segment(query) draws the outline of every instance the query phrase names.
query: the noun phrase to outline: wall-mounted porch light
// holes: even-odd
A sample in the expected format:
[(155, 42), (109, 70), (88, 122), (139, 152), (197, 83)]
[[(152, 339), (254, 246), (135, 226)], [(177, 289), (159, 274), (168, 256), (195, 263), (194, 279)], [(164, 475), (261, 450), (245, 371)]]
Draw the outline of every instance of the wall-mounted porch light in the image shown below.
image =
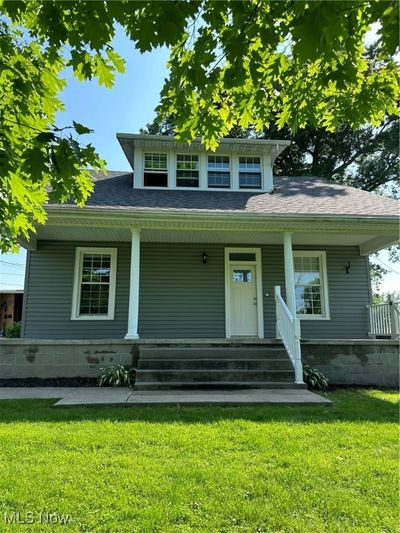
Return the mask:
[(348, 261), (346, 267), (345, 265), (346, 270), (346, 274), (349, 274), (350, 272), (350, 270), (351, 266), (350, 261)]
[(202, 254), (202, 262), (203, 264), (207, 264), (208, 260), (208, 254), (204, 251)]

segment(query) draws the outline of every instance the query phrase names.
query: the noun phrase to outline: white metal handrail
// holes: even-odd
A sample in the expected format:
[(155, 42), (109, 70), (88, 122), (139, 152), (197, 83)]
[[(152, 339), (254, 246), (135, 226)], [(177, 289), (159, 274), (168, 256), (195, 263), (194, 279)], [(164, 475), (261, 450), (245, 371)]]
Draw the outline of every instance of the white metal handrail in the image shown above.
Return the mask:
[(400, 302), (391, 300), (387, 303), (371, 305), (367, 306), (369, 314), (370, 329), (369, 334), (371, 336), (389, 336), (395, 339), (399, 338), (400, 332)]
[(281, 295), (281, 290), (280, 286), (275, 286), (276, 317), (277, 323), (277, 331), (282, 341), (292, 363), (295, 371), (295, 379), (296, 383), (303, 383), (303, 371), (301, 359), (300, 332), (300, 322), (298, 318), (292, 316), (292, 315)]

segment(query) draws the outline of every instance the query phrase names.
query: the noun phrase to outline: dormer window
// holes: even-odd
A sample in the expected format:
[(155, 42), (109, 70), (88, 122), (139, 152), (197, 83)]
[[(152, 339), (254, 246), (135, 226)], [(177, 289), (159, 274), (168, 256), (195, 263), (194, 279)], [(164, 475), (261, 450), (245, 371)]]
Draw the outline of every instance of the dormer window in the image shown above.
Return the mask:
[(199, 155), (182, 155), (178, 154), (176, 157), (176, 187), (199, 187)]
[(213, 155), (208, 157), (208, 187), (213, 188), (230, 188), (230, 160), (229, 156), (219, 156)]
[(261, 158), (252, 156), (239, 156), (239, 187), (242, 189), (261, 189)]
[(168, 187), (167, 155), (168, 154), (159, 153), (144, 153), (144, 186), (149, 187)]

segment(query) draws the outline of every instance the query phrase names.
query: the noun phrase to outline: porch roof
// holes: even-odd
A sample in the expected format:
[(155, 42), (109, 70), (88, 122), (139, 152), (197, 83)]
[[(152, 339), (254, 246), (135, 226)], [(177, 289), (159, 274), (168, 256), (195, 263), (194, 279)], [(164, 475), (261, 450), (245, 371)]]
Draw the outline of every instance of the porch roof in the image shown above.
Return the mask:
[[(220, 214), (279, 216), (295, 215), (316, 217), (321, 216), (375, 218), (397, 218), (399, 214), (399, 203), (395, 200), (354, 188), (334, 183), (315, 177), (278, 177), (274, 178), (275, 188), (273, 193), (260, 192), (171, 190), (137, 189), (133, 188), (133, 174), (128, 172), (118, 172), (112, 171), (107, 174), (99, 173), (94, 174), (95, 190), (86, 203), (85, 210), (98, 209), (132, 212), (199, 214)], [(47, 207), (50, 211), (55, 207), (67, 210), (79, 209), (71, 203), (65, 204), (52, 204)]]

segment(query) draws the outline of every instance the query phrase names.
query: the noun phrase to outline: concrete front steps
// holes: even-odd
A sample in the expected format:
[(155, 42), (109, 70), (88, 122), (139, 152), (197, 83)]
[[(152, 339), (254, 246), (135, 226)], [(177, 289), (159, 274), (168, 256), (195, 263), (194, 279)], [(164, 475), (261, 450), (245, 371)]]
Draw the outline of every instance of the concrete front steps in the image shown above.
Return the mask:
[(236, 345), (192, 345), (182, 346), (144, 345), (139, 347), (139, 355), (136, 379), (135, 390), (202, 389), (279, 389), (305, 388), (303, 384), (294, 384), (295, 379), (293, 367), (283, 346), (277, 343), (261, 344), (242, 344)]

